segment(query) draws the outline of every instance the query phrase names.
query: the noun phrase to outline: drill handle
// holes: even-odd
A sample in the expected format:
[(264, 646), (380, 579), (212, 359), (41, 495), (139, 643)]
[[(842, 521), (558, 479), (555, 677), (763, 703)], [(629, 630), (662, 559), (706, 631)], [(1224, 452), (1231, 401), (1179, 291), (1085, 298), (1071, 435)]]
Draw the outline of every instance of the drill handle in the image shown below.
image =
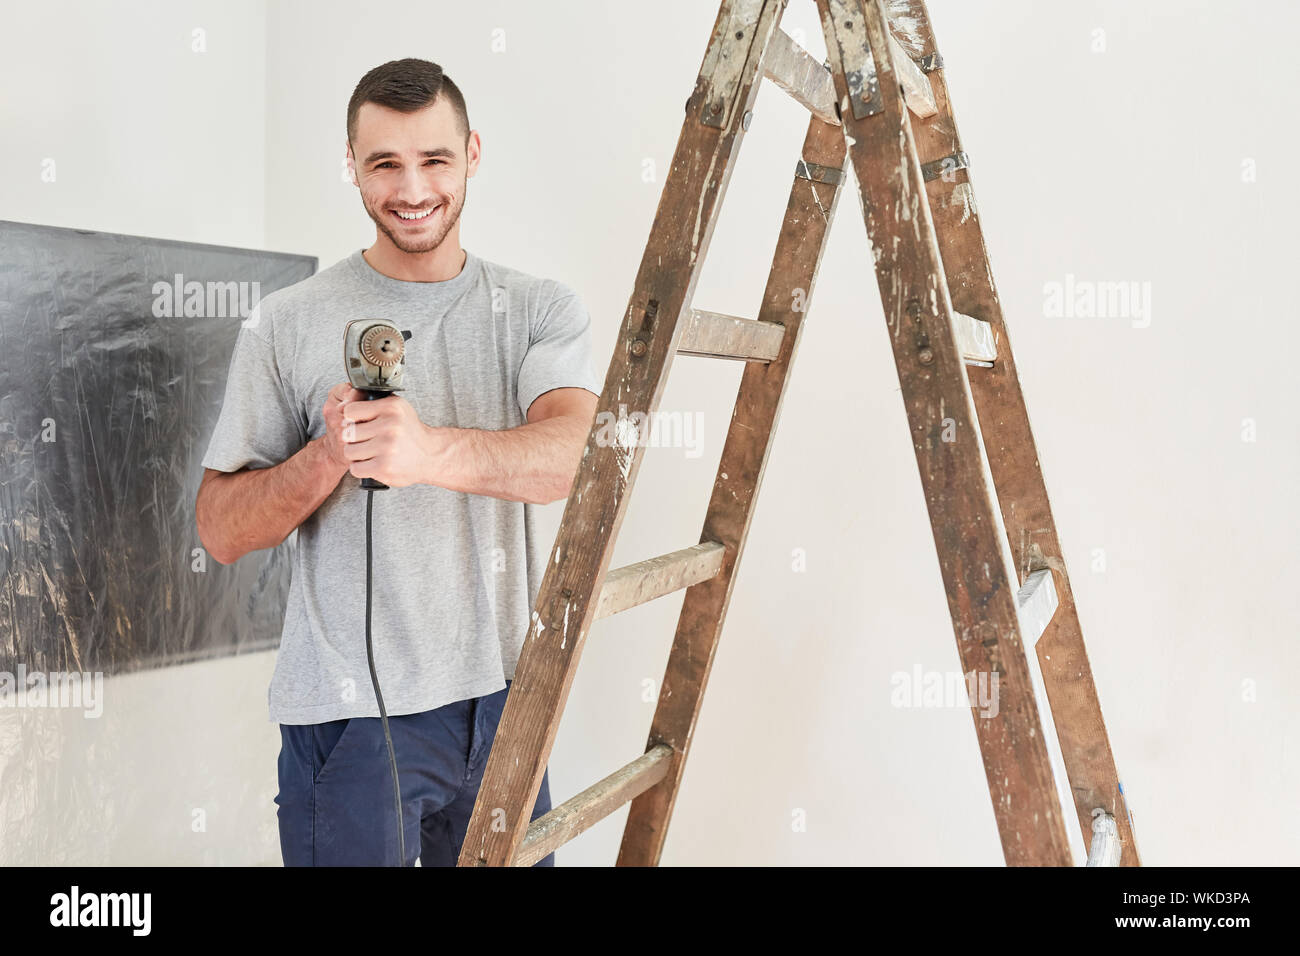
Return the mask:
[[(389, 486), (373, 478), (367, 477), (360, 480), (360, 488), (368, 490), (389, 490)], [(382, 398), (393, 393), (385, 391), (368, 389), (358, 389), (364, 394), (367, 401), (370, 401)]]

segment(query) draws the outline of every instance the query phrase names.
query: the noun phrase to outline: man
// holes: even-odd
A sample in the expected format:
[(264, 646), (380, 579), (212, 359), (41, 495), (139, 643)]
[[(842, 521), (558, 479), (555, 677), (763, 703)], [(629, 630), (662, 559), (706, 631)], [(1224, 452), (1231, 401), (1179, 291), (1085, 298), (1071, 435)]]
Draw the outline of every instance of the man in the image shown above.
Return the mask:
[[(481, 161), (481, 136), (470, 128), (461, 91), (433, 62), (405, 59), (382, 64), (362, 77), (348, 104), (346, 162), (376, 231), (375, 242), (316, 275), (264, 298), (239, 332), (218, 424), (206, 454), (195, 514), (201, 539), (212, 557), (226, 565), (252, 551), (276, 546), (297, 528), (295, 561), (281, 642), (268, 695), (271, 719), (280, 724), (278, 816), (285, 865), (391, 865), (398, 846), (393, 780), (365, 649), (366, 495), (358, 479), (372, 476), (394, 490), (374, 492), (373, 653), (399, 771), (406, 865), (456, 865), (551, 543), (537, 539), (532, 508), (567, 497), (593, 420), (600, 387), (590, 368), (590, 317), (572, 288), (484, 260), (460, 246), (459, 223), (468, 181)], [(343, 327), (355, 318), (380, 318), (410, 332), (402, 392), (369, 402), (343, 381)], [(550, 810), (549, 778), (544, 775), (532, 818)]]

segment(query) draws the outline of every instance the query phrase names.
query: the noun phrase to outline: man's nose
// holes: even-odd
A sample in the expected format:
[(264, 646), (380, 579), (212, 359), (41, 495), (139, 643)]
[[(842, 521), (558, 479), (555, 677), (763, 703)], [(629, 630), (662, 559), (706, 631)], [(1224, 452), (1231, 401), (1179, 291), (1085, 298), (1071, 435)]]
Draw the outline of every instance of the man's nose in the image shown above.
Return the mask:
[(402, 171), (396, 196), (397, 200), (411, 206), (418, 206), (424, 203), (429, 197), (429, 191), (421, 176), (420, 167), (407, 166)]

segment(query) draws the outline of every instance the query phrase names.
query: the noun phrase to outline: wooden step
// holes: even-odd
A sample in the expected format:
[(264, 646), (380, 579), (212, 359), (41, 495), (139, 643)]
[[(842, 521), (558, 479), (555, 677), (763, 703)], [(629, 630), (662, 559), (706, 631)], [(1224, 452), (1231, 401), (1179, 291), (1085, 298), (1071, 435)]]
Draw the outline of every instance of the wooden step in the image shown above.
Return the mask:
[(902, 87), (905, 102), (909, 110), (918, 117), (925, 118), (937, 114), (937, 107), (933, 91), (928, 77), (902, 47), (891, 32), (888, 36), (889, 45), (898, 80)]
[(714, 312), (692, 309), (677, 348), (677, 353), (706, 357), (768, 362), (776, 358), (780, 351), (785, 328), (778, 323), (746, 319)]
[[(823, 121), (835, 125), (841, 125), (836, 107), (834, 88), (828, 68), (801, 47), (783, 30), (778, 29), (769, 44), (763, 65), (764, 76)], [(888, 39), (895, 66), (906, 104), (915, 115), (923, 118), (936, 115), (937, 107), (929, 78), (890, 33)]]
[(514, 866), (531, 866), (664, 778), (673, 749), (664, 743), (651, 748), (643, 755), (530, 823), (513, 859)]
[(992, 367), (996, 358), (996, 345), (992, 327), (989, 323), (958, 312), (953, 311), (953, 327), (958, 346), (966, 364), (984, 367)]
[(1046, 629), (1058, 606), (1058, 599), (1051, 571), (1046, 568), (1030, 574), (1021, 588), (1017, 591), (1017, 611), (1021, 637), (1027, 647), (1035, 645)]
[(596, 619), (606, 617), (716, 576), (721, 567), (726, 547), (718, 542), (703, 542), (680, 550), (632, 564), (607, 573), (600, 594), (595, 614)]
[(770, 41), (763, 64), (764, 76), (824, 122), (838, 126), (840, 122), (835, 105), (834, 87), (829, 72), (824, 64), (798, 45), (788, 34), (778, 28)]

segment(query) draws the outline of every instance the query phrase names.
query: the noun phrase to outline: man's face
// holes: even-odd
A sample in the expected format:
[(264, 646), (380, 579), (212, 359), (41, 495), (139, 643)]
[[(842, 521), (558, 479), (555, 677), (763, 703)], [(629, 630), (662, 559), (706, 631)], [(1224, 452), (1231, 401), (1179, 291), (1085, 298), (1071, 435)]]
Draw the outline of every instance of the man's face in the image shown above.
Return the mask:
[(455, 112), (446, 98), (440, 97), (430, 106), (413, 113), (405, 113), (372, 103), (364, 103), (358, 111), (355, 136), (350, 147), (364, 207), (383, 235), (401, 252), (415, 254), (435, 251), (457, 223), (465, 201), (467, 178), (477, 171), (479, 155), (479, 134), (472, 131), (468, 145), (458, 132)]

